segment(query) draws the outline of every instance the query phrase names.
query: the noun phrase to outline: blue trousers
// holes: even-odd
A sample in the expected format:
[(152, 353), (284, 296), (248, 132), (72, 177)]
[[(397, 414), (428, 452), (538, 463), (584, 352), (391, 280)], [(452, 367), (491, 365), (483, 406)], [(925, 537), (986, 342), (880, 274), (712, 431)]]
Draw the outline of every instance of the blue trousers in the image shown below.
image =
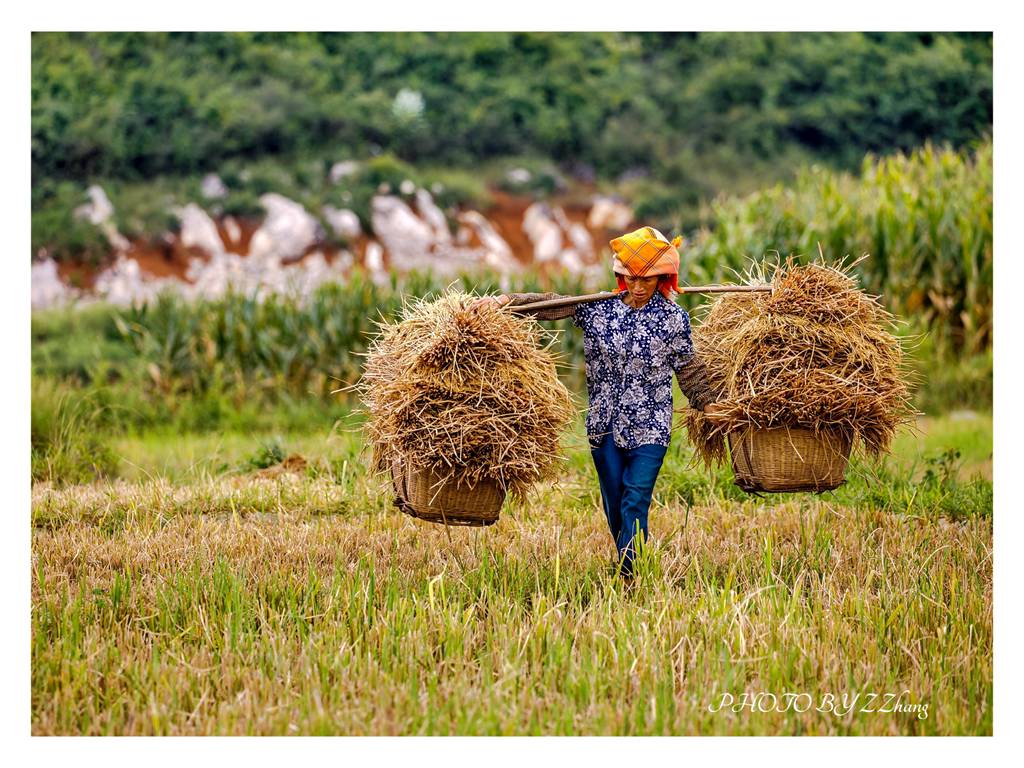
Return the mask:
[(636, 545), (635, 540), (639, 535), (645, 541), (648, 536), (648, 513), (655, 483), (667, 451), (667, 447), (655, 444), (645, 444), (632, 449), (624, 449), (617, 446), (610, 434), (602, 437), (600, 443), (590, 450), (598, 473), (603, 505), (610, 531), (616, 546), (623, 572), (631, 574)]

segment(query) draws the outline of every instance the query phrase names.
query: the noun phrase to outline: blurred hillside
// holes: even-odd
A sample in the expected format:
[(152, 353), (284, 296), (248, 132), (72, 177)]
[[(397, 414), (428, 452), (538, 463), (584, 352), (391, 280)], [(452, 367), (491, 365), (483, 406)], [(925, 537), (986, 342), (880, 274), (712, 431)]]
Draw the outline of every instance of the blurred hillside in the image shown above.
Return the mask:
[(372, 234), (372, 196), (409, 179), (431, 191), (443, 210), (493, 205), (496, 188), (535, 198), (619, 195), (632, 206), (637, 220), (677, 231), (715, 224), (709, 203), (718, 193), (743, 193), (794, 179), (799, 169), (813, 163), (856, 172), (866, 154), (915, 149), (928, 140), (960, 148), (990, 133), (992, 115), (991, 34), (900, 33), (35, 33), (32, 45), (33, 257), (44, 251), (58, 260), (109, 260), (112, 244), (79, 211), (93, 183), (109, 194), (116, 230), (132, 242), (180, 230), (182, 206), (200, 201), (213, 217), (260, 218), (267, 209), (260, 197), (273, 192), (301, 202), (319, 219), (328, 238), (345, 239), (328, 220), (331, 210), (351, 210)]

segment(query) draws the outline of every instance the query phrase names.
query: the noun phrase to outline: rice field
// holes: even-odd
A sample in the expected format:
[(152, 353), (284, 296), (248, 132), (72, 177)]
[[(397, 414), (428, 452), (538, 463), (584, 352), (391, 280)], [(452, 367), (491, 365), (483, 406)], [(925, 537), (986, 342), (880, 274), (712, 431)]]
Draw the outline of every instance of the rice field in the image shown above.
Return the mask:
[(695, 468), (687, 442), (677, 432), (658, 483), (651, 518), (653, 545), (641, 555), (636, 583), (628, 588), (610, 574), (613, 550), (600, 508), (597, 481), (578, 422), (563, 475), (525, 502), (508, 502), (497, 525), (484, 530), (446, 529), (401, 516), (367, 471), (359, 431), (278, 436), (285, 452), (301, 452), (308, 462), (299, 473), (245, 469), (246, 461), (270, 435), (121, 437), (112, 447), (121, 462), (116, 481), (61, 487), (37, 481), (32, 492), (32, 732), (43, 734), (991, 734), (992, 730), (992, 616), (991, 415), (966, 412), (925, 420), (896, 439), (894, 457), (879, 468), (855, 463), (847, 485), (831, 494), (748, 497), (731, 486), (728, 472)]

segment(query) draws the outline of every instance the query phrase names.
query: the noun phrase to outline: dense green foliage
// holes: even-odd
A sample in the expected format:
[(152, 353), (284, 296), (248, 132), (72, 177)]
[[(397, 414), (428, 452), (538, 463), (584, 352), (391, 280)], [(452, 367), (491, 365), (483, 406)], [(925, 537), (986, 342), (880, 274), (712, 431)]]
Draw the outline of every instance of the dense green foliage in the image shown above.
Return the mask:
[(854, 163), (867, 151), (914, 147), (928, 138), (960, 145), (987, 130), (992, 118), (991, 35), (927, 33), (487, 33), (36, 33), (33, 37), (33, 167), (37, 177), (86, 179), (94, 176), (133, 178), (202, 172), (232, 157), (254, 158), (321, 148), (363, 150), (373, 144), (408, 160), (465, 164), (491, 156), (530, 154), (588, 163), (607, 176), (640, 164), (669, 180), (687, 169), (686, 157), (726, 147), (735, 154), (778, 154), (791, 143)]

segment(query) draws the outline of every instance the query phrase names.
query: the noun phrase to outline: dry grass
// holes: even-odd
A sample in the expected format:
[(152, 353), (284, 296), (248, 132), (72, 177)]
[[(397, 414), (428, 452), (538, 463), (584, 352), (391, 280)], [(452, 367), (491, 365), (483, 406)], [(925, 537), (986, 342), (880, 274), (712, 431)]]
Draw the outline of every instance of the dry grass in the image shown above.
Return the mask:
[(826, 430), (859, 440), (857, 444), (872, 457), (887, 451), (899, 426), (911, 421), (915, 414), (910, 402), (907, 372), (899, 339), (890, 332), (894, 320), (878, 301), (860, 290), (848, 266), (819, 263), (798, 266), (791, 260), (774, 268), (771, 294), (726, 294), (712, 303), (695, 331), (695, 341), (708, 366), (710, 379), (718, 394), (713, 417), (691, 409), (687, 414), (688, 435), (707, 464), (725, 458), (725, 434), (743, 429), (784, 426)]
[(381, 323), (381, 332), (372, 344), (358, 388), (369, 414), (368, 427), (373, 453), (373, 470), (388, 473), (395, 458), (415, 469), (431, 470), (443, 479), (466, 483), (472, 487), (486, 477), (521, 498), (535, 482), (555, 476), (560, 456), (559, 441), (577, 410), (570, 394), (557, 377), (554, 358), (542, 344), (542, 331), (536, 321), (489, 309), (477, 313), (466, 308), (471, 296), (451, 292), (434, 301), (417, 300), (405, 306), (400, 320)]
[[(34, 734), (404, 734), (991, 733), (992, 676), (991, 518), (959, 521), (846, 507), (805, 496), (782, 503), (703, 501), (690, 509), (658, 493), (652, 513), (653, 548), (641, 554), (637, 586), (629, 593), (608, 572), (612, 550), (591, 475), (575, 472), (557, 490), (542, 482), (530, 502), (512, 507), (492, 529), (446, 531), (390, 510), (365, 473), (343, 487), (329, 479), (304, 477), (213, 479), (183, 487), (161, 482), (88, 486), (61, 490), (39, 483), (33, 490), (32, 729)], [(839, 694), (909, 692), (907, 701), (929, 704), (927, 718), (910, 713), (708, 711), (724, 692)]]

